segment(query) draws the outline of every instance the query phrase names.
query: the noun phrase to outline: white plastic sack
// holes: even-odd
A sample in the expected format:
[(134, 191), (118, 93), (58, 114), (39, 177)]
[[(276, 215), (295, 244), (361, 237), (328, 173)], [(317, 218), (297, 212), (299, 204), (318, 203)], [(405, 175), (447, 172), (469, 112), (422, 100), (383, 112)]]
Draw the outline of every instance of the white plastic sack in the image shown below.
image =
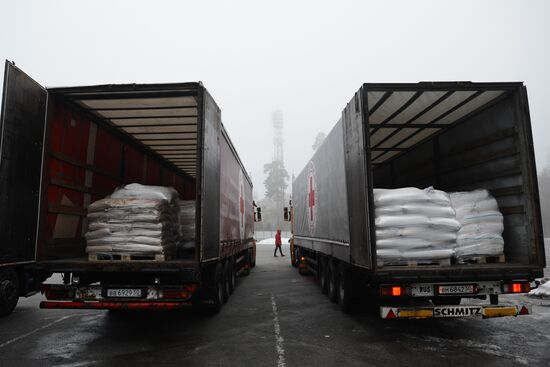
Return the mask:
[(375, 210), (376, 216), (380, 216), (413, 215), (420, 215), (430, 217), (444, 217), (455, 218), (455, 211), (450, 205), (446, 206), (435, 205), (431, 204), (426, 204), (414, 203), (412, 204), (394, 205), (390, 206), (378, 207)]
[(416, 226), (418, 227), (423, 226), (427, 227), (430, 223), (430, 219), (426, 216), (418, 215), (403, 215), (401, 216), (382, 216), (375, 218), (375, 222), (376, 228), (397, 227), (401, 227)]
[(461, 217), (461, 222), (463, 225), (479, 223), (503, 223), (503, 218), (502, 214), (498, 211), (493, 211), (489, 212), (477, 213), (466, 215), (462, 218)]
[(462, 192), (454, 192), (449, 194), (452, 205), (454, 208), (461, 207), (473, 203), (482, 201), (490, 197), (489, 192), (484, 189), (478, 189), (478, 190)]
[(377, 250), (377, 257), (384, 261), (385, 259), (392, 260), (439, 260), (451, 258), (454, 254), (454, 250), (450, 249), (441, 249), (419, 250), (402, 252), (397, 250), (380, 249), (382, 250)]
[(498, 256), (503, 254), (503, 244), (496, 241), (481, 241), (474, 244), (467, 245), (463, 245), (455, 248), (455, 253), (458, 258), (472, 257), (481, 256)]
[(461, 227), (461, 225), (459, 221), (453, 218), (429, 218), (429, 227), (439, 229), (443, 231), (448, 231), (454, 233), (456, 233)]
[(127, 198), (150, 199), (162, 199), (170, 202), (178, 198), (178, 194), (176, 190), (170, 187), (156, 186), (149, 186), (133, 183), (134, 184), (129, 184), (115, 191), (111, 196), (111, 198), (118, 198), (122, 199)]
[(498, 222), (482, 222), (466, 224), (462, 226), (459, 232), (462, 235), (467, 235), (467, 236), (483, 234), (484, 233), (501, 235), (504, 229), (504, 225), (502, 221)]
[(478, 202), (472, 202), (455, 208), (457, 218), (460, 219), (467, 215), (498, 211), (498, 205), (497, 201), (493, 198), (488, 198)]
[(424, 227), (389, 227), (387, 228), (381, 228), (376, 230), (376, 236), (377, 240), (384, 239), (400, 237), (411, 238), (427, 238), (432, 241), (443, 242), (456, 242), (456, 232), (444, 231), (436, 229)]
[(396, 237), (385, 239), (377, 240), (376, 244), (378, 249), (396, 249), (405, 252), (412, 249), (437, 249), (454, 248), (454, 242), (436, 241), (431, 241), (426, 239), (416, 238)]
[(402, 205), (412, 203), (429, 203), (437, 205), (449, 205), (449, 196), (441, 190), (435, 190), (431, 187), (423, 190), (412, 187), (406, 187), (408, 188), (392, 189), (373, 189), (374, 197), (374, 202), (376, 207), (380, 207), (398, 205)]

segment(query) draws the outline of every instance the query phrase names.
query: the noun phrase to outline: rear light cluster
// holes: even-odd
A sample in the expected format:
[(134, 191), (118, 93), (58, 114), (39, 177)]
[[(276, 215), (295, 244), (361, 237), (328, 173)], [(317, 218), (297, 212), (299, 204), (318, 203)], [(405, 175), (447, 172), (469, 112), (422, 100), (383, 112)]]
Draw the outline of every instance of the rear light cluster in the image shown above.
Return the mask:
[(381, 292), (381, 296), (386, 297), (394, 297), (403, 296), (407, 294), (407, 288), (403, 286), (383, 286), (380, 288)]
[(45, 295), (48, 300), (70, 300), (74, 299), (75, 295), (75, 289), (64, 287), (63, 288), (59, 287), (54, 287), (46, 285), (41, 286), (41, 293)]
[(502, 285), (502, 289), (503, 293), (526, 293), (530, 291), (531, 287), (529, 283), (527, 282), (515, 282), (511, 283), (505, 283)]
[(171, 289), (170, 288), (162, 289), (162, 298), (165, 299), (185, 299), (189, 298), (193, 295), (196, 290), (197, 286), (193, 284), (194, 285), (188, 285), (181, 288), (177, 288)]

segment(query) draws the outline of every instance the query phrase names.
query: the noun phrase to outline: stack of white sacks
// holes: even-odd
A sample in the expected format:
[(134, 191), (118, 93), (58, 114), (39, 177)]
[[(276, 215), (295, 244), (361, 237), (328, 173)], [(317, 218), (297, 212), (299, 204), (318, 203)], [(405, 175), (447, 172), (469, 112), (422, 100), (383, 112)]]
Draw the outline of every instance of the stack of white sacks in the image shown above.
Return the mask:
[(187, 250), (195, 248), (195, 200), (180, 200), (179, 202), (180, 214), (179, 212), (180, 218), (181, 237), (180, 246), (183, 250)]
[(459, 192), (448, 194), (430, 187), (423, 190), (410, 187), (397, 189), (375, 189), (374, 194), (377, 254), (379, 261), (385, 265), (398, 264), (405, 264), (411, 261), (428, 263), (436, 261), (449, 260), (454, 257), (460, 262), (482, 256), (497, 256), (503, 254), (504, 242), (502, 236), (503, 228), (503, 218), (496, 201), (487, 190), (478, 190), (467, 192)]
[(498, 204), (494, 197), (491, 196), (487, 190), (477, 190), (468, 192), (458, 192), (450, 194), (451, 203), (456, 212), (456, 216), (461, 225), (460, 229), (457, 236), (457, 245), (455, 249), (455, 257), (459, 260), (464, 260), (481, 256), (497, 256), (503, 254), (504, 246), (504, 241), (502, 235), (504, 227), (503, 221), (503, 217), (498, 208)]
[(378, 260), (386, 265), (406, 263), (410, 261), (425, 262), (448, 260), (453, 256), (460, 224), (456, 219), (448, 194), (430, 187), (423, 190), (416, 188), (386, 189), (375, 189), (374, 193), (377, 254)]
[(109, 197), (97, 201), (91, 204), (88, 209), (88, 231), (85, 235), (87, 243), (86, 252), (91, 253), (120, 252), (128, 253), (151, 254), (165, 253), (176, 246), (180, 237), (178, 194), (174, 189), (160, 186), (146, 186), (138, 184), (129, 184), (117, 190)]

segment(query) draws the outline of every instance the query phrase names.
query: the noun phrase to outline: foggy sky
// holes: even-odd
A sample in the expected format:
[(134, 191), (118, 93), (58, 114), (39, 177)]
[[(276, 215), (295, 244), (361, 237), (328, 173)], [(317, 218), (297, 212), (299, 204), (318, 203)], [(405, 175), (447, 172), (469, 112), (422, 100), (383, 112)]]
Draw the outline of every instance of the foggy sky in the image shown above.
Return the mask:
[(222, 110), (222, 119), (246, 168), (252, 174), (256, 198), (264, 197), (263, 164), (271, 160), (273, 154), (271, 117), (274, 110), (281, 109), (284, 115), (285, 163), (290, 174), (298, 174), (313, 153), (311, 147), (318, 132), (328, 133), (340, 116), (342, 109), (364, 82), (473, 81), (524, 81), (528, 89), (538, 171), (548, 161), (550, 149), (550, 105), (548, 101), (550, 86), (550, 1), (545, 1), (287, 1), (249, 1), (192, 2), (174, 1), (96, 1), (87, 3), (71, 1), (0, 1), (0, 60), (9, 59), (44, 86), (70, 86), (110, 83), (146, 83), (202, 81)]

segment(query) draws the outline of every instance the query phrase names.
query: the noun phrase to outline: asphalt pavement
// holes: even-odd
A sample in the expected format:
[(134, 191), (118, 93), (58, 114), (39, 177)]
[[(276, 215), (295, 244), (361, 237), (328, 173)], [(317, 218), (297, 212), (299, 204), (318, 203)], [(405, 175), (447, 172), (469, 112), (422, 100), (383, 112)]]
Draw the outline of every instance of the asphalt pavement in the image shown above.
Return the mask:
[(104, 311), (40, 310), (37, 305), (43, 299), (40, 294), (21, 301), (13, 314), (0, 320), (0, 366), (118, 366), (408, 366), (550, 366), (550, 300), (515, 296), (501, 297), (510, 302), (525, 302), (533, 305), (533, 315), (483, 320), (475, 319), (427, 320), (381, 320), (373, 308), (349, 315), (343, 313), (321, 293), (312, 276), (301, 276), (290, 265), (287, 245), (283, 247), (286, 257), (273, 258), (273, 245), (260, 245), (258, 249), (257, 265), (248, 277), (239, 278), (235, 292), (218, 315), (208, 316), (190, 310), (163, 312), (116, 313)]

